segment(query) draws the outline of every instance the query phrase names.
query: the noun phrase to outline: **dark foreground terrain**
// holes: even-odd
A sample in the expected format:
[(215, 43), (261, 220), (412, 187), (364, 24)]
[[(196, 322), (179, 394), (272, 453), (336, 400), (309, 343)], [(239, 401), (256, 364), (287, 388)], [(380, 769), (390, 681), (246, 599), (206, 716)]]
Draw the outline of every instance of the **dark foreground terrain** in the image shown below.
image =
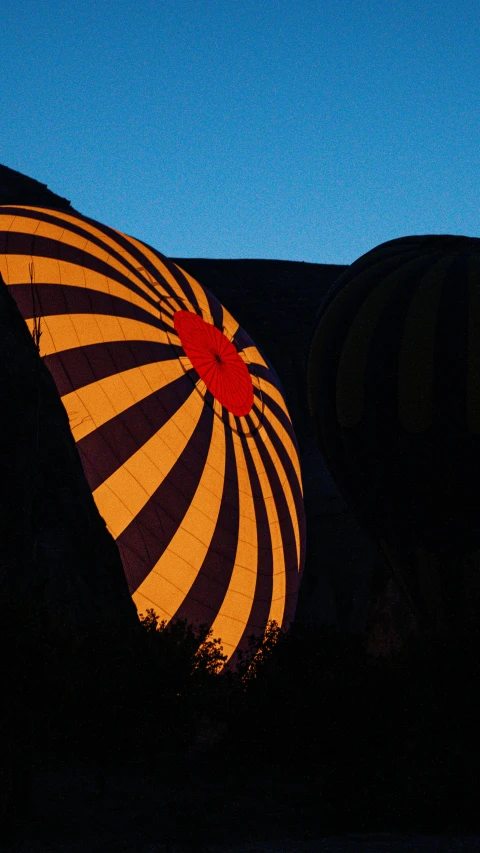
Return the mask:
[(480, 758), (478, 727), (478, 650), (472, 638), (470, 647), (415, 644), (384, 660), (367, 653), (366, 638), (310, 633), (297, 629), (281, 635), (273, 624), (260, 648), (256, 644), (236, 672), (218, 674), (219, 646), (206, 636), (200, 656), (197, 651), (199, 636), (186, 625), (164, 627), (151, 613), (128, 648), (120, 639), (110, 647), (107, 638), (75, 650), (38, 636), (35, 651), (30, 641), (1, 675), (11, 705), (2, 707), (1, 780), (1, 850), (38, 851), (213, 851), (318, 851), (478, 850)]
[[(403, 853), (408, 850), (423, 853), (439, 853), (443, 851), (480, 851), (480, 836), (469, 833), (428, 833), (406, 832), (344, 833), (331, 827), (321, 798), (310, 780), (281, 781), (263, 776), (248, 784), (233, 772), (221, 779), (205, 779), (205, 769), (197, 756), (188, 760), (188, 767), (176, 768), (190, 780), (186, 786), (175, 772), (169, 784), (165, 779), (173, 774), (169, 765), (149, 780), (129, 768), (108, 773), (100, 781), (94, 767), (43, 769), (33, 774), (30, 804), (31, 815), (14, 842), (1, 849), (29, 853), (135, 853), (303, 853)], [(227, 808), (218, 804), (219, 796), (230, 798)]]

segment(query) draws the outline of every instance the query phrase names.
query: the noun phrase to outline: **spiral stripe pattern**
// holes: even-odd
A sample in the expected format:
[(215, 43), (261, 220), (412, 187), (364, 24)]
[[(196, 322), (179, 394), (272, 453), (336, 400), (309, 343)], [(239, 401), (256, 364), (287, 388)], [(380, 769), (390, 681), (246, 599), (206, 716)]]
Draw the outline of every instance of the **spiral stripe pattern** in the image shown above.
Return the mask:
[(40, 208), (0, 206), (0, 271), (30, 329), (40, 317), (40, 351), (62, 397), (88, 482), (98, 507), (118, 545), (130, 590), (139, 611), (152, 607), (163, 620), (181, 617), (210, 625), (230, 659), (252, 633), (261, 636), (270, 618), (287, 627), (293, 617), (305, 552), (305, 524), (298, 447), (280, 384), (251, 339), (216, 298), (184, 271), (148, 245), (81, 215)]

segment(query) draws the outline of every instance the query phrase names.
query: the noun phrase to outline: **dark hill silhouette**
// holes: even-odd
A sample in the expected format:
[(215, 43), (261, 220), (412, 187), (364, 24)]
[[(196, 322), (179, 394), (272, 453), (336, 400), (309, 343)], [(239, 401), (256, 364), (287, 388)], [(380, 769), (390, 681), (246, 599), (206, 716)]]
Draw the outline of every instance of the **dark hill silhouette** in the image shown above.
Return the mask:
[(136, 610), (130, 597), (118, 550), (94, 502), (70, 428), (68, 416), (60, 399), (52, 376), (39, 356), (36, 345), (10, 292), (0, 275), (0, 383), (2, 398), (0, 478), (3, 485), (0, 518), (0, 580), (3, 606), (6, 594), (16, 609), (34, 602), (40, 616), (52, 620), (60, 631), (73, 628), (78, 636), (109, 625), (135, 630), (137, 625)]
[(51, 207), (66, 210), (73, 210), (70, 201), (51, 191), (46, 184), (42, 183), (6, 166), (0, 164), (0, 205), (13, 204)]
[[(303, 621), (333, 624), (342, 629), (362, 630), (369, 607), (372, 564), (380, 559), (339, 496), (318, 450), (307, 408), (305, 375), (308, 349), (319, 305), (328, 288), (345, 269), (343, 265), (319, 264), (273, 260), (173, 258), (177, 263), (213, 292), (249, 333), (274, 366), (283, 384), (300, 446), (304, 483), (307, 524), (307, 560), (297, 616)], [(50, 191), (46, 185), (0, 164), (0, 204), (23, 204), (72, 209), (69, 201)]]

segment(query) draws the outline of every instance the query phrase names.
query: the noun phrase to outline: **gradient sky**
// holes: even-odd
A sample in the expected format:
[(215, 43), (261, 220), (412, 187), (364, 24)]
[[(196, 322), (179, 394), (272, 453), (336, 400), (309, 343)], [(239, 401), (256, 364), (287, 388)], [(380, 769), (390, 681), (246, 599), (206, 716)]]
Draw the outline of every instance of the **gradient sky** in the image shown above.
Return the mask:
[(345, 264), (387, 239), (414, 233), (448, 233), (480, 236), (480, 18), (478, 2), (351, 0), (22, 0), (3, 0), (1, 12), (0, 162), (48, 184), (83, 213), (142, 239), (173, 257), (265, 258)]

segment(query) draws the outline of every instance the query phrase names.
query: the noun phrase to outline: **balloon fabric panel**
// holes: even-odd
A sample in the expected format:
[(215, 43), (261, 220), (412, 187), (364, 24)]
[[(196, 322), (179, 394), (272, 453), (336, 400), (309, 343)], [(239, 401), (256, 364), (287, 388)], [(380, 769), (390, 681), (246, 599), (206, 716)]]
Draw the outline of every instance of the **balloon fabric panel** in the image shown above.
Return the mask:
[(97, 505), (119, 547), (130, 590), (139, 612), (152, 606), (161, 618), (183, 617), (210, 625), (231, 659), (252, 633), (262, 636), (269, 618), (286, 627), (293, 617), (305, 551), (305, 524), (298, 447), (278, 378), (244, 330), (210, 292), (152, 247), (78, 214), (38, 208), (0, 206), (0, 270), (31, 331), (40, 316), (40, 350), (64, 403), (89, 485)]

